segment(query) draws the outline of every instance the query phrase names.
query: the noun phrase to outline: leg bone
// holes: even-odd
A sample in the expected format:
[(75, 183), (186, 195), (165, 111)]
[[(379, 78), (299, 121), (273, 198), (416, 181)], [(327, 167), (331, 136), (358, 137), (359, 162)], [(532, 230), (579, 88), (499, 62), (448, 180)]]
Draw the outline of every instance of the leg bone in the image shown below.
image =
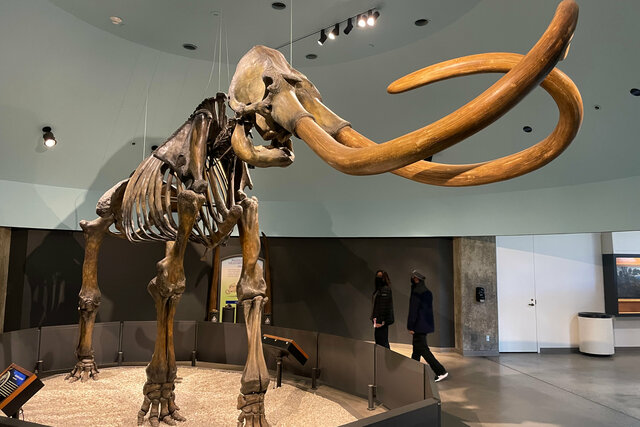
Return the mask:
[(91, 378), (97, 381), (99, 372), (95, 363), (92, 345), (92, 334), (101, 299), (101, 294), (98, 286), (97, 275), (98, 254), (104, 237), (114, 220), (112, 216), (98, 218), (92, 221), (81, 221), (80, 224), (86, 241), (85, 256), (83, 265), (82, 286), (79, 295), (79, 339), (75, 353), (78, 360), (77, 364), (65, 379), (75, 382), (80, 379), (84, 382)]

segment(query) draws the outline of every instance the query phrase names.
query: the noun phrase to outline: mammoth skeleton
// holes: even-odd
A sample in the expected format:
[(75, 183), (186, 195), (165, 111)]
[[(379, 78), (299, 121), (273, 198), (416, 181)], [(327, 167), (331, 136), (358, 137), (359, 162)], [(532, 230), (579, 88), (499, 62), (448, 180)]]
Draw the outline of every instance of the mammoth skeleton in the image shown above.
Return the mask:
[[(152, 360), (146, 368), (147, 380), (143, 388), (143, 403), (137, 421), (142, 424), (147, 413), (153, 427), (161, 421), (172, 425), (183, 419), (175, 402), (176, 365), (173, 342), (173, 322), (176, 306), (185, 288), (183, 261), (187, 242), (191, 240), (212, 248), (224, 242), (238, 225), (243, 257), (243, 266), (237, 288), (238, 299), (243, 306), (248, 338), (248, 357), (242, 377), (238, 406), (241, 411), (237, 425), (267, 426), (263, 398), (270, 380), (261, 346), (261, 323), (266, 287), (257, 259), (260, 248), (257, 199), (244, 194), (245, 187), (253, 187), (247, 167), (287, 167), (294, 159), (291, 136), (297, 136), (328, 164), (346, 174), (365, 175), (390, 172), (421, 183), (448, 186), (466, 186), (486, 184), (520, 176), (543, 166), (559, 155), (575, 137), (581, 124), (583, 112), (581, 97), (574, 83), (554, 66), (567, 54), (578, 17), (578, 8), (573, 0), (563, 0), (547, 30), (527, 54), (491, 53), (462, 57), (431, 66), (402, 77), (387, 88), (390, 93), (399, 93), (448, 78), (479, 73), (506, 73), (482, 94), (446, 117), (415, 131), (383, 143), (375, 143), (359, 133), (322, 103), (320, 93), (305, 76), (290, 66), (280, 52), (263, 46), (255, 46), (240, 60), (230, 85), (228, 101), (235, 118), (226, 118), (226, 95), (220, 94), (201, 103), (189, 119), (161, 146), (138, 166), (132, 176), (113, 187), (97, 203), (97, 220), (80, 222), (87, 241), (80, 298), (80, 337), (76, 352), (78, 363), (68, 377), (72, 380), (97, 378), (98, 371), (93, 358), (92, 333), (100, 299), (97, 277), (97, 255), (104, 236), (111, 234), (133, 241), (166, 241), (166, 255), (157, 265), (157, 274), (147, 286), (157, 309), (157, 336)], [(502, 116), (538, 85), (551, 94), (559, 109), (558, 124), (550, 135), (535, 145), (518, 153), (483, 163), (460, 165), (439, 164), (422, 160), (474, 134)], [(269, 146), (254, 146), (249, 132), (254, 128)]]

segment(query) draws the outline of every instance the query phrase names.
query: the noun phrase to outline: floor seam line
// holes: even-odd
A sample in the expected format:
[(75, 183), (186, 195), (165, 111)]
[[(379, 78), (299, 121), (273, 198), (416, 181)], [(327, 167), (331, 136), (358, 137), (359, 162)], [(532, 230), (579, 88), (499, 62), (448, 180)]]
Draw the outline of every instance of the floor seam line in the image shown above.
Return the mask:
[(578, 394), (572, 391), (548, 382), (542, 379), (536, 377), (532, 375), (507, 365), (505, 365), (499, 362), (485, 357), (485, 359), (512, 370), (526, 376), (536, 380), (544, 383), (557, 389), (562, 390), (573, 395), (606, 408), (619, 413), (633, 419), (640, 421), (640, 419), (614, 408), (612, 408), (602, 403), (593, 400), (584, 396)]

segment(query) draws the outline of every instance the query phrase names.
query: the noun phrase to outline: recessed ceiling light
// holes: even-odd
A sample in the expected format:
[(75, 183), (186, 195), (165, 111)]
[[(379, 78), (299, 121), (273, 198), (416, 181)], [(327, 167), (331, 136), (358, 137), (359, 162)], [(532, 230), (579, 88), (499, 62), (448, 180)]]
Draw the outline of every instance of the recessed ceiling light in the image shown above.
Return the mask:
[(193, 44), (189, 43), (185, 43), (181, 46), (185, 49), (188, 50), (193, 51), (197, 49), (197, 46)]
[(317, 55), (315, 54), (308, 54), (307, 53), (306, 58), (312, 60), (317, 58)]
[(601, 106), (597, 104), (595, 106), (594, 104), (594, 109), (596, 110), (600, 110)]
[(634, 96), (640, 96), (640, 89), (636, 88), (632, 88), (630, 91), (630, 93)]
[(122, 25), (123, 23), (123, 22), (122, 18), (115, 16), (111, 16), (110, 19), (112, 23), (112, 24), (117, 25)]
[(414, 22), (414, 24), (417, 26), (424, 26), (428, 24), (429, 22), (429, 20), (427, 19), (419, 19)]
[(285, 4), (281, 2), (273, 2), (271, 6), (273, 7), (271, 8), (278, 10), (282, 10), (286, 8), (286, 4)]
[(528, 126), (524, 126), (523, 129), (524, 132), (528, 133), (532, 132), (532, 127)]

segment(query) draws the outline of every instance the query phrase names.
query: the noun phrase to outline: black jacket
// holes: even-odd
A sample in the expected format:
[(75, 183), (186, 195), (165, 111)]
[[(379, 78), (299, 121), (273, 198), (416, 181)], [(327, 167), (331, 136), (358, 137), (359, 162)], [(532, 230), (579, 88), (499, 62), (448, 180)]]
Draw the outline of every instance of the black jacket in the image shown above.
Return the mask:
[(423, 280), (418, 283), (419, 284), (412, 283), (408, 318), (407, 323), (407, 329), (416, 333), (425, 334), (430, 333), (434, 331), (434, 320), (432, 303), (433, 299), (432, 293), (427, 288)]
[(386, 326), (390, 325), (394, 323), (394, 312), (393, 307), (392, 292), (390, 286), (384, 285), (374, 292), (373, 297), (373, 307), (371, 317), (372, 321), (375, 317), (378, 324), (382, 323), (383, 321)]

